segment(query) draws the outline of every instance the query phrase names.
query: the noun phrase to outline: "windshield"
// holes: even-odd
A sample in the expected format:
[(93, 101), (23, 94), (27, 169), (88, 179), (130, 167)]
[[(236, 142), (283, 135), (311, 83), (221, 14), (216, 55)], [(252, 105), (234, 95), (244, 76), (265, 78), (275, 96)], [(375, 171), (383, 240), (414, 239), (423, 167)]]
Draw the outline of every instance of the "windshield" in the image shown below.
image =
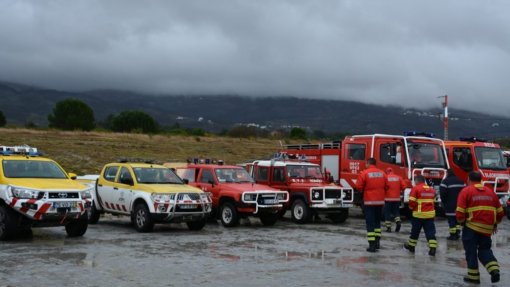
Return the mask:
[(224, 182), (231, 183), (235, 183), (248, 182), (252, 184), (253, 180), (246, 170), (242, 168), (216, 168), (215, 171), (217, 178), (220, 183)]
[(287, 168), (288, 177), (291, 178), (306, 178), (317, 179), (321, 179), (323, 178), (321, 170), (319, 166), (311, 165), (288, 165)]
[(66, 173), (55, 163), (51, 161), (29, 160), (3, 160), (3, 169), (5, 177), (10, 178), (40, 178), (63, 179), (67, 179)]
[(506, 166), (504, 158), (501, 150), (497, 148), (483, 147), (475, 147), (476, 158), (479, 168), (485, 169), (500, 170), (505, 170)]
[(422, 168), (426, 167), (447, 168), (446, 163), (442, 146), (438, 144), (432, 143), (426, 143), (414, 142), (408, 141), (408, 150), (409, 156), (411, 163), (411, 167)]
[(139, 167), (137, 168), (133, 168), (136, 178), (138, 183), (145, 184), (183, 184), (182, 180), (169, 168), (143, 168)]

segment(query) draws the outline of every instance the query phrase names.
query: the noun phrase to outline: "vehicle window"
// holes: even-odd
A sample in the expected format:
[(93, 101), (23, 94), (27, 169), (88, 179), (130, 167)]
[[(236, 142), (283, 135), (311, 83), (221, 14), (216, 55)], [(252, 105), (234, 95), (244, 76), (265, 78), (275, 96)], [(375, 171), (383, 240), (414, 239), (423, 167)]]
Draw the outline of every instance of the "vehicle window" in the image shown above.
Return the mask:
[(348, 158), (352, 160), (365, 160), (366, 145), (364, 144), (348, 144), (347, 147)]
[(249, 182), (253, 182), (253, 180), (245, 169), (241, 168), (219, 168), (215, 169), (216, 176), (219, 182), (234, 183)]
[(256, 179), (260, 181), (267, 181), (268, 179), (268, 167), (260, 167), (260, 165), (257, 169)]
[(283, 168), (278, 167), (273, 169), (273, 181), (278, 182), (285, 182), (285, 177), (284, 173), (285, 173)]
[(181, 169), (177, 169), (176, 172), (179, 177), (183, 179), (187, 179), (189, 183), (194, 182), (195, 182), (195, 169), (193, 168), (179, 168)]
[(169, 168), (162, 168), (156, 167), (158, 168), (148, 167), (137, 167), (133, 169), (138, 183), (147, 184), (183, 184), (182, 180)]
[(389, 143), (381, 144), (380, 147), (380, 159), (382, 162), (399, 165), (402, 165), (402, 145), (399, 141), (394, 143)]
[(475, 151), (478, 164), (480, 168), (498, 170), (505, 170), (506, 168), (505, 162), (504, 160), (502, 151), (500, 149), (487, 147), (475, 147)]
[(417, 142), (408, 141), (407, 151), (409, 155), (412, 167), (422, 168), (425, 167), (431, 167), (446, 168), (446, 163), (443, 148), (440, 144), (433, 143), (429, 143)]
[(103, 175), (106, 180), (109, 181), (114, 182), (115, 180), (116, 175), (119, 168), (118, 166), (110, 166), (106, 168)]
[(461, 168), (466, 171), (470, 171), (473, 170), (473, 166), (472, 155), (470, 148), (466, 147), (457, 147), (453, 149), (453, 162)]
[(288, 165), (287, 168), (287, 176), (290, 178), (302, 178), (321, 179), (322, 177), (322, 173), (320, 167), (315, 165)]
[(122, 167), (121, 169), (119, 178), (118, 182), (120, 182), (121, 183), (126, 181), (127, 180), (132, 180), (132, 178), (131, 174), (127, 168), (126, 167)]
[(210, 183), (211, 181), (214, 182), (214, 177), (212, 171), (208, 169), (204, 169), (202, 170), (201, 179), (200, 177), (199, 182), (204, 183)]
[(3, 160), (2, 165), (5, 177), (10, 178), (42, 178), (63, 179), (67, 179), (67, 174), (55, 163), (51, 161), (29, 160)]

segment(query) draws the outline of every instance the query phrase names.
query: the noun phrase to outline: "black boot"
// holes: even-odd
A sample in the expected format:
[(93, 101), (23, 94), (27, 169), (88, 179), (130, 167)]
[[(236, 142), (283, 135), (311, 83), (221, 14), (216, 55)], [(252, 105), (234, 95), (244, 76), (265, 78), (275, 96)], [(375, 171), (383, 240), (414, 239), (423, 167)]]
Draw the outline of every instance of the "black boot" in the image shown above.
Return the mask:
[(490, 271), (491, 278), (491, 282), (494, 283), (499, 282), (500, 280), (500, 274), (499, 270), (495, 270), (491, 272)]
[(396, 224), (395, 232), (399, 232), (401, 228), (401, 222), (399, 221), (397, 221)]
[(375, 244), (376, 250), (380, 249), (380, 237), (376, 237), (375, 242)]
[(410, 245), (408, 244), (410, 243), (405, 243), (404, 246), (404, 248), (408, 250), (410, 252), (414, 254), (415, 252), (415, 247)]
[(435, 256), (436, 252), (436, 248), (435, 247), (431, 247), (429, 250), (428, 254), (430, 255), (428, 256)]
[(388, 226), (387, 228), (386, 226), (386, 232), (392, 233), (390, 232), (392, 232), (391, 227), (392, 226)]
[(476, 284), (480, 284), (480, 279), (472, 279), (467, 276), (464, 276), (463, 281), (464, 279), (464, 282)]
[(375, 253), (377, 251), (376, 248), (375, 241), (369, 241), (369, 247), (365, 250), (368, 252)]
[(447, 240), (452, 240), (450, 241), (458, 240), (458, 238), (456, 234), (452, 233), (451, 232), (448, 238), (447, 236)]

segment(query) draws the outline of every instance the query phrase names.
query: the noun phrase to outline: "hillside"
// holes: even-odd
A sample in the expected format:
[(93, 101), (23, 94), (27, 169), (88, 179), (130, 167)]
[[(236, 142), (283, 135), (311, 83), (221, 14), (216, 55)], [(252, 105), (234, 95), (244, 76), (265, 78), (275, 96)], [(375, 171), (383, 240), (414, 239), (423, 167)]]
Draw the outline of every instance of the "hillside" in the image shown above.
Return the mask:
[(258, 139), (240, 139), (216, 137), (193, 137), (131, 134), (99, 132), (73, 132), (51, 131), (40, 131), (24, 129), (10, 129), (0, 128), (0, 145), (15, 145), (26, 144), (39, 148), (45, 155), (59, 162), (67, 171), (82, 174), (92, 173), (97, 174), (105, 163), (111, 162), (123, 157), (151, 159), (161, 162), (171, 162), (175, 161), (182, 162), (189, 158), (197, 157), (222, 159), (229, 164), (235, 164), (259, 158), (266, 158), (277, 150), (280, 145), (278, 140)]
[[(251, 124), (272, 130), (297, 126), (304, 127), (310, 130), (321, 130), (327, 132), (360, 133), (393, 133), (400, 134), (404, 131), (412, 130), (433, 132), (442, 137), (442, 122), (439, 117), (440, 109), (422, 111), (391, 106), (379, 106), (347, 101), (302, 99), (287, 97), (248, 97), (215, 95), (201, 96), (152, 96), (120, 91), (109, 91), (69, 92), (52, 90), (0, 82), (0, 108), (6, 116), (8, 123), (20, 125), (34, 123), (38, 126), (47, 126), (47, 116), (52, 110), (56, 102), (70, 97), (81, 99), (93, 108), (97, 120), (102, 122), (108, 115), (127, 110), (139, 109), (149, 113), (163, 125), (173, 125), (177, 123), (182, 127), (199, 127), (215, 132), (230, 128), (237, 124)], [(455, 109), (450, 107), (450, 138), (475, 135), (480, 137), (493, 138), (510, 135), (510, 119)]]

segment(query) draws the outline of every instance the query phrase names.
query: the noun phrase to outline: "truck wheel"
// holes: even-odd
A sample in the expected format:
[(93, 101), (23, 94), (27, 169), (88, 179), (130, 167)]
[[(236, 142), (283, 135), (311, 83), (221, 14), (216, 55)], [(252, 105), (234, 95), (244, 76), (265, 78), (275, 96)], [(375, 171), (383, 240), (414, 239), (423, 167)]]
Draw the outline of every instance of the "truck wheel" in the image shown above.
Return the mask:
[(509, 220), (510, 220), (510, 206), (507, 206), (506, 209), (506, 215)]
[(237, 213), (237, 211), (233, 203), (231, 202), (224, 202), (220, 208), (220, 217), (222, 224), (226, 227), (233, 227), (238, 225), (239, 221), (239, 217)]
[(271, 214), (261, 215), (260, 218), (261, 223), (265, 226), (273, 226), (277, 221), (279, 217), (279, 214), (277, 213), (275, 214)]
[(332, 222), (336, 224), (345, 222), (347, 219), (349, 215), (349, 209), (345, 208), (346, 209), (342, 209), (339, 213), (331, 214), (328, 216), (332, 221)]
[(16, 221), (16, 216), (18, 216), (15, 212), (8, 207), (4, 205), (0, 205), (0, 240), (7, 240), (13, 237), (15, 234), (17, 228)]
[(65, 225), (65, 229), (69, 237), (79, 237), (84, 235), (88, 227), (88, 216), (87, 212), (79, 218), (71, 221)]
[(301, 199), (297, 199), (293, 202), (291, 210), (292, 220), (296, 223), (301, 224), (306, 223), (309, 221), (310, 217), (310, 210), (307, 204)]
[(206, 219), (201, 219), (201, 220), (190, 222), (185, 223), (187, 224), (189, 230), (197, 231), (203, 229), (203, 228), (206, 224)]
[(134, 224), (137, 231), (142, 232), (149, 232), (153, 230), (154, 224), (150, 216), (150, 213), (147, 207), (144, 203), (139, 203), (135, 206), (134, 213)]
[(97, 209), (94, 202), (93, 202), (89, 212), (88, 213), (88, 223), (90, 224), (94, 224), (98, 223), (98, 222), (100, 218), (100, 213)]

